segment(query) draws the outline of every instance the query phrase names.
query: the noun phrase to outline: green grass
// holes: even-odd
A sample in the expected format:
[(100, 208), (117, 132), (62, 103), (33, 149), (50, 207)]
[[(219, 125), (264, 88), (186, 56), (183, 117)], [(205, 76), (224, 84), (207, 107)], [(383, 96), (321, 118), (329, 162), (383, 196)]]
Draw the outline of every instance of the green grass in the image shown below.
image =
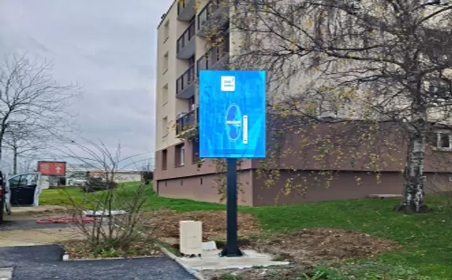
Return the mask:
[[(393, 212), (393, 208), (399, 201), (391, 199), (383, 200), (355, 200), (308, 203), (285, 206), (259, 207), (240, 207), (239, 211), (251, 213), (257, 217), (264, 229), (274, 232), (282, 232), (314, 227), (326, 227), (348, 229), (368, 233), (374, 236), (393, 240), (403, 245), (404, 249), (377, 256), (373, 260), (392, 265), (404, 265), (416, 268), (421, 275), (438, 277), (442, 279), (452, 279), (452, 212), (444, 209), (427, 214), (411, 215), (405, 215)], [(146, 198), (145, 208), (150, 209), (166, 208), (182, 212), (201, 210), (224, 210), (226, 206), (212, 203), (198, 202), (190, 200), (165, 198), (156, 196), (151, 187), (144, 194)], [(82, 200), (83, 195), (78, 189), (70, 188), (64, 191), (60, 190), (46, 190), (41, 194), (40, 201), (43, 205), (55, 204), (60, 205), (68, 201), (66, 192), (76, 199)], [(118, 195), (125, 196), (130, 196), (139, 183), (128, 183), (118, 189)], [(438, 197), (432, 196), (427, 198), (427, 202), (431, 207), (438, 208), (442, 202)]]
[(39, 198), (39, 201), (40, 205), (66, 205), (70, 203), (70, 197), (74, 199), (76, 201), (81, 201), (83, 195), (79, 188), (72, 187), (68, 187), (64, 189), (51, 189), (43, 190)]

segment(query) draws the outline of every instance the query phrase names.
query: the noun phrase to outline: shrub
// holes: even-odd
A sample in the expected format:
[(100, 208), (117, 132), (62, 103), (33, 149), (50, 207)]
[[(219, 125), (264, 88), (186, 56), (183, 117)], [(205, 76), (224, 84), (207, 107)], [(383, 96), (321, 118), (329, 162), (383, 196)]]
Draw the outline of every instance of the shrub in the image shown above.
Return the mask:
[(91, 177), (89, 178), (88, 178), (85, 184), (82, 188), (84, 192), (92, 192), (108, 190), (114, 189), (116, 188), (118, 184), (116, 182), (112, 181), (105, 182), (102, 178), (95, 177)]

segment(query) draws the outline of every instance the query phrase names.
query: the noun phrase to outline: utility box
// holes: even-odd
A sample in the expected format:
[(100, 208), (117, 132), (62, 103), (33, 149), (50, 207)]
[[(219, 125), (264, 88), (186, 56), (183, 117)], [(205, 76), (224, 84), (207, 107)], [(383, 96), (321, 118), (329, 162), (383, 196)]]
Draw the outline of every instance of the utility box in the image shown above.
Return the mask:
[(198, 221), (180, 221), (180, 252), (184, 255), (201, 255), (202, 251), (202, 222)]

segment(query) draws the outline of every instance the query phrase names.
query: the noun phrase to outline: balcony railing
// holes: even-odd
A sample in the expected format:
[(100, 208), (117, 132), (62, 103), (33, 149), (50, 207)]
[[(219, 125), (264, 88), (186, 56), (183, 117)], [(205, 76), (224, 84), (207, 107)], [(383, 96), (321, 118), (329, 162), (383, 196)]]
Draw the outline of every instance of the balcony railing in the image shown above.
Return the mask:
[(180, 15), (184, 8), (185, 9), (187, 7), (186, 2), (185, 0), (181, 1), (178, 1), (177, 8), (178, 15)]
[(191, 20), (196, 14), (195, 6), (197, 5), (197, 0), (178, 0), (177, 7), (177, 15), (178, 15), (177, 19), (181, 21), (185, 21), (187, 22)]
[(176, 84), (176, 95), (180, 93), (192, 84), (195, 80), (195, 65), (192, 65), (177, 79)]
[(196, 21), (193, 21), (179, 38), (177, 41), (177, 53), (178, 53), (189, 43), (196, 33), (195, 22)]
[(195, 127), (199, 120), (198, 121), (199, 109), (197, 108), (182, 116), (176, 120), (176, 135), (179, 135), (184, 132), (190, 129)]
[(228, 5), (227, 1), (221, 0), (212, 0), (202, 9), (198, 15), (197, 20), (198, 32), (207, 23), (212, 16), (216, 14), (216, 12), (220, 10), (221, 9), (229, 7), (226, 5)]
[(197, 62), (197, 76), (199, 76), (199, 71), (213, 69), (218, 70), (223, 67), (217, 64), (225, 58), (225, 57), (229, 55), (229, 37), (227, 37), (219, 46), (212, 48), (203, 55)]

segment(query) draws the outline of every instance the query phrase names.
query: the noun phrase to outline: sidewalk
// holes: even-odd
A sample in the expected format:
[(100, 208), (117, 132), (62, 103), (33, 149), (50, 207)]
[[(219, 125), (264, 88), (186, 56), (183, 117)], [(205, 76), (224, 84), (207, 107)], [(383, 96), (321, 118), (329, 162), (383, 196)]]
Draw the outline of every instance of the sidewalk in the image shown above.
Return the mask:
[(59, 206), (40, 206), (36, 207), (14, 207), (10, 216), (6, 215), (4, 221), (0, 226), (0, 247), (29, 246), (33, 245), (52, 244), (59, 242), (81, 238), (82, 236), (75, 226), (64, 224), (39, 224), (35, 221), (40, 218), (46, 218), (64, 215), (64, 208)]

